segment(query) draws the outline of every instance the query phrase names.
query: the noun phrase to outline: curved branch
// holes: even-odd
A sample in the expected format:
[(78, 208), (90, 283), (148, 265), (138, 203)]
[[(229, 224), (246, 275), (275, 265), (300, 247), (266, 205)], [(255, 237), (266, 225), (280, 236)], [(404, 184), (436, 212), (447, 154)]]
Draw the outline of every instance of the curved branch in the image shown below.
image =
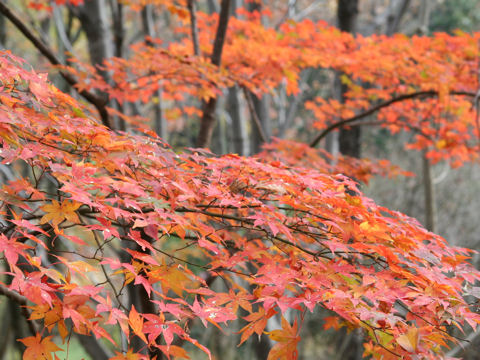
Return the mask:
[[(52, 65), (63, 65), (61, 61), (57, 57), (40, 39), (31, 32), (18, 16), (11, 11), (4, 3), (0, 1), (0, 13), (10, 20), (19, 31), (40, 51), (40, 53), (46, 57)], [(95, 94), (86, 90), (76, 91), (83, 96), (87, 101), (94, 105), (98, 112), (104, 125), (111, 128), (109, 117), (106, 107), (106, 101), (102, 98)], [(67, 83), (73, 87), (79, 82), (71, 75), (60, 70), (60, 73)]]
[[(318, 135), (315, 138), (310, 144), (310, 147), (314, 147), (318, 145), (318, 143), (332, 131), (336, 129), (340, 128), (355, 121), (360, 120), (376, 112), (395, 103), (411, 99), (423, 97), (431, 97), (438, 96), (438, 91), (431, 90), (429, 91), (420, 91), (408, 94), (400, 95), (396, 97), (381, 103), (359, 114), (353, 116), (349, 118), (339, 121), (331, 125), (324, 130)], [(474, 98), (476, 94), (472, 92), (464, 91), (453, 91), (448, 94), (453, 95), (462, 96), (466, 96)]]

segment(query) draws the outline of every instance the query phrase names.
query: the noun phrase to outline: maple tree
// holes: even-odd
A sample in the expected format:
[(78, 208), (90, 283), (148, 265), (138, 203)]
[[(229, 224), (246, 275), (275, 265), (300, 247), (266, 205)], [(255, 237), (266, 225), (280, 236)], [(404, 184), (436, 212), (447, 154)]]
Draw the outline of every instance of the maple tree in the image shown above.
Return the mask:
[[(354, 179), (366, 182), (372, 173), (403, 173), (389, 163), (339, 157), (337, 164), (326, 161), (330, 155), (303, 144), (282, 140), (273, 141), (256, 157), (220, 156), (199, 148), (175, 152), (139, 119), (107, 106), (96, 94), (98, 90), (119, 102), (151, 101), (162, 82), (163, 97), (173, 102), (190, 101), (193, 105), (182, 109), (191, 116), (204, 114), (209, 102), (234, 83), (244, 89), (247, 100), (250, 93), (260, 95), (285, 82), (288, 94), (299, 92), (299, 73), (306, 68), (328, 68), (341, 71), (348, 89), (344, 103), (318, 98), (307, 105), (315, 116), (314, 126), (322, 131), (310, 145), (315, 145), (328, 132), (344, 125), (352, 125), (378, 110), (378, 121), (393, 132), (405, 129), (420, 134), (409, 147), (427, 150), (431, 160), (448, 159), (455, 165), (478, 158), (478, 120), (472, 98), (476, 98), (478, 84), (471, 81), (478, 57), (478, 35), (419, 37), (353, 37), (323, 23), (285, 22), (276, 29), (262, 26), (259, 13), (243, 12), (244, 18), (230, 18), (221, 63), (210, 60), (219, 16), (197, 11), (198, 45), (191, 42), (187, 2), (157, 1), (179, 16), (178, 32), (188, 35), (164, 48), (156, 38), (133, 45), (131, 59), (111, 58), (100, 69), (111, 74), (110, 82), (95, 68), (76, 61), (77, 66), (65, 66), (50, 55), (50, 60), (99, 112), (55, 88), (43, 74), (36, 73), (21, 59), (6, 50), (1, 53), (0, 125), (2, 162), (16, 171), (16, 175), (3, 185), (0, 193), (2, 222), (0, 244), (4, 267), (0, 292), (23, 306), (32, 335), (20, 340), (26, 347), (23, 359), (50, 358), (60, 347), (51, 338), (57, 333), (63, 342), (69, 342), (71, 332), (109, 340), (114, 359), (189, 358), (182, 343), (191, 343), (210, 357), (210, 351), (188, 331), (196, 318), (205, 326), (221, 327), (240, 320), (240, 343), (265, 333), (275, 343), (267, 359), (295, 359), (304, 314), (322, 306), (337, 316), (325, 319), (326, 327), (363, 328), (366, 338), (364, 355), (385, 359), (441, 358), (444, 349), (457, 340), (449, 330), (454, 327), (463, 329), (466, 324), (475, 329), (480, 319), (463, 296), (478, 294), (480, 275), (468, 262), (470, 250), (451, 247), (441, 237), (425, 230), (416, 220), (378, 205), (363, 195)], [(110, 119), (118, 115), (135, 127), (136, 134), (113, 131)], [(269, 318), (279, 317), (281, 329), (266, 329)], [(130, 6), (142, 8), (143, 2), (129, 1)], [(212, 285), (222, 281), (223, 291)]]

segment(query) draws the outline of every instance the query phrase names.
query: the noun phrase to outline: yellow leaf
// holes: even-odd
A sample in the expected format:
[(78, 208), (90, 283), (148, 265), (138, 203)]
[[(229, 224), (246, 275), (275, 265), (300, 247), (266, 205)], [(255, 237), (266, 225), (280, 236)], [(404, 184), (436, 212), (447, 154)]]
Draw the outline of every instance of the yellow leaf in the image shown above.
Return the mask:
[(129, 324), (135, 334), (140, 338), (146, 343), (148, 343), (148, 342), (143, 331), (143, 320), (138, 313), (133, 305), (132, 304), (132, 309), (130, 310), (129, 317)]
[(412, 353), (416, 352), (417, 347), (418, 345), (419, 337), (418, 328), (412, 327), (411, 327), (406, 334), (404, 334), (400, 336), (396, 339), (397, 343), (405, 350)]
[(440, 150), (446, 147), (447, 145), (447, 141), (445, 139), (441, 139), (436, 142), (436, 145), (437, 149), (441, 149)]
[(41, 218), (40, 223), (43, 224), (51, 221), (53, 226), (56, 227), (62, 222), (66, 220), (70, 221), (74, 223), (79, 223), (80, 221), (75, 211), (81, 206), (81, 203), (75, 202), (76, 201), (65, 200), (61, 203), (53, 199), (52, 202), (53, 203), (42, 206), (41, 208), (46, 214)]

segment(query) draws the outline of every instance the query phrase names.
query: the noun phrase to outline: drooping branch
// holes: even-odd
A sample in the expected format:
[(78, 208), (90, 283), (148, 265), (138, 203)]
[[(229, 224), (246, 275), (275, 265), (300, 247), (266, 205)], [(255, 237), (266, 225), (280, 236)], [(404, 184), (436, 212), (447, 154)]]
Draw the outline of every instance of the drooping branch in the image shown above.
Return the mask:
[[(230, 0), (222, 0), (219, 18), (219, 22), (217, 28), (211, 60), (213, 65), (220, 66), (221, 62), (221, 58), (227, 30), (229, 18)], [(203, 104), (203, 113), (201, 121), (200, 129), (196, 145), (198, 147), (207, 147), (210, 142), (215, 122), (214, 113), (216, 108), (217, 98), (212, 98)]]
[[(3, 2), (0, 2), (0, 13), (10, 20), (15, 27), (39, 50), (41, 54), (45, 56), (52, 65), (62, 65), (62, 63), (49, 47), (46, 45), (35, 35), (32, 32), (17, 15), (12, 12)], [(85, 90), (78, 91), (79, 94), (85, 98), (89, 102), (94, 105), (98, 112), (104, 125), (111, 128), (109, 117), (106, 107), (106, 103), (104, 99), (89, 91)], [(60, 73), (70, 86), (74, 87), (79, 82), (71, 75), (62, 71)]]
[[(368, 116), (373, 114), (378, 111), (391, 105), (395, 103), (411, 99), (419, 98), (424, 97), (434, 97), (439, 95), (438, 91), (431, 90), (429, 91), (420, 91), (408, 94), (400, 95), (389, 100), (383, 102), (363, 112), (346, 119), (337, 122), (332, 124), (315, 137), (313, 141), (310, 143), (310, 147), (316, 147), (321, 140), (325, 137), (332, 131), (359, 120), (361, 120)], [(462, 96), (466, 96), (474, 98), (476, 94), (472, 92), (464, 91), (452, 91), (449, 95)]]

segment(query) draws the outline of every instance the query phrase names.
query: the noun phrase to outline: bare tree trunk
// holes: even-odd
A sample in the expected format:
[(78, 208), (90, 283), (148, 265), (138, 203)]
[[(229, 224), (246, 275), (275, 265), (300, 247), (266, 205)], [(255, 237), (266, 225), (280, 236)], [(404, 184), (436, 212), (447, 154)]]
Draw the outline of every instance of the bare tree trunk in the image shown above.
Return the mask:
[(389, 10), (386, 21), (386, 36), (390, 36), (397, 32), (400, 24), (401, 20), (405, 14), (410, 4), (411, 0), (398, 0), (396, 1), (392, 1)]
[[(435, 190), (433, 181), (431, 164), (429, 160), (426, 156), (426, 152), (423, 152), (422, 157), (423, 182), (425, 198), (425, 225), (428, 230), (434, 232), (436, 231), (436, 215), (437, 211), (436, 206), (436, 201)], [(430, 0), (423, 0), (420, 12), (418, 34), (424, 35), (428, 33), (430, 10)]]
[[(252, 153), (254, 154), (259, 152), (264, 141), (269, 141), (272, 133), (272, 123), (269, 110), (271, 101), (270, 96), (271, 95), (265, 94), (260, 98), (252, 93), (252, 96), (256, 115), (260, 121), (261, 126), (262, 130), (260, 130), (258, 126), (252, 124), (252, 145), (251, 143)], [(262, 2), (250, 2), (248, 7), (248, 11), (251, 12), (258, 11), (259, 13), (262, 9)], [(264, 136), (259, 132), (263, 131)], [(253, 124), (253, 116), (251, 116), (252, 122)]]
[[(102, 64), (105, 59), (112, 57), (113, 53), (112, 40), (111, 33), (107, 21), (107, 9), (105, 0), (85, 0), (84, 4), (75, 8), (74, 12), (79, 19), (88, 41), (88, 46), (91, 63), (95, 65)], [(102, 72), (102, 76), (106, 79), (110, 78), (109, 73)]]
[[(220, 67), (222, 53), (226, 35), (230, 13), (229, 15), (230, 7), (230, 0), (222, 0), (220, 12), (219, 21), (217, 28), (211, 60), (212, 64)], [(210, 143), (215, 123), (215, 111), (217, 102), (217, 98), (212, 98), (203, 104), (203, 112), (200, 126), (200, 130), (197, 138), (196, 147), (208, 147)]]
[(7, 48), (7, 43), (6, 20), (4, 16), (2, 15), (0, 15), (0, 48), (2, 49)]
[[(107, 19), (107, 5), (105, 0), (85, 0), (84, 4), (76, 7), (71, 7), (72, 11), (79, 20), (87, 38), (88, 42), (88, 46), (91, 63), (94, 65), (101, 65), (107, 59), (113, 56), (113, 45), (112, 36)], [(125, 130), (126, 126), (124, 121), (118, 117), (113, 117), (114, 128), (121, 130)], [(98, 70), (107, 83), (111, 83), (111, 76), (106, 70)], [(107, 95), (103, 93), (99, 94), (107, 100)], [(109, 106), (116, 107), (115, 102)]]
[[(342, 31), (349, 32), (353, 34), (356, 32), (359, 0), (338, 0), (337, 15), (339, 29)], [(339, 135), (339, 149), (342, 154), (358, 158), (361, 156), (361, 127), (359, 126), (348, 129), (341, 128)], [(363, 336), (361, 332), (356, 331), (351, 333), (351, 340), (348, 353), (345, 354), (345, 359), (352, 360), (361, 360), (363, 356)], [(340, 96), (341, 101), (344, 101), (344, 95), (347, 89), (345, 85), (341, 83), (340, 88), (341, 95)]]
[[(338, 0), (337, 16), (339, 29), (346, 32), (354, 33), (356, 32), (358, 9), (358, 0)], [(361, 144), (360, 140), (361, 136), (361, 128), (359, 126), (348, 129), (340, 128), (339, 141), (339, 149), (342, 154), (359, 158), (361, 154)], [(344, 94), (346, 90), (346, 86), (342, 84), (341, 87), (341, 98), (343, 101)]]
[[(62, 13), (60, 8), (53, 4), (53, 20), (55, 25), (57, 48), (58, 58), (62, 63), (66, 63), (65, 51), (71, 51), (73, 50), (65, 32), (65, 28)], [(69, 93), (69, 85), (64, 78), (60, 74), (56, 74), (53, 78), (55, 84), (62, 92)]]
[(436, 201), (435, 190), (433, 181), (432, 176), (432, 170), (430, 162), (425, 153), (423, 153), (422, 156), (423, 183), (425, 198), (425, 225), (428, 230), (432, 232), (436, 232)]
[(245, 156), (249, 155), (250, 151), (249, 146), (248, 136), (247, 121), (246, 115), (241, 103), (241, 93), (237, 85), (229, 89), (228, 100), (228, 113), (230, 114), (232, 121), (232, 126), (231, 128), (232, 132), (231, 137), (232, 135), (233, 146), (234, 152), (240, 155)]
[[(233, 86), (228, 90), (227, 105), (227, 111), (231, 117), (230, 137), (233, 143), (233, 151), (238, 154), (244, 156), (248, 156), (250, 153), (248, 134), (247, 121), (245, 110), (242, 105), (241, 89), (237, 86)], [(234, 0), (232, 4), (231, 11), (232, 16), (235, 16), (236, 10), (243, 5), (241, 0)]]
[[(160, 137), (166, 142), (168, 141), (168, 132), (166, 119), (163, 112), (162, 105), (162, 90), (160, 85), (156, 93), (158, 100), (154, 105), (154, 130), (156, 134)], [(153, 8), (152, 5), (146, 5), (142, 10), (142, 21), (144, 34), (151, 37), (155, 37), (156, 35), (154, 24)]]
[(113, 27), (114, 49), (114, 53), (116, 57), (123, 57), (123, 50), (125, 33), (124, 20), (123, 4), (116, 0), (110, 0), (110, 5), (112, 14), (113, 22)]
[(421, 35), (426, 35), (428, 32), (429, 25), (430, 19), (431, 5), (431, 1), (429, 0), (422, 0), (422, 2), (420, 10), (420, 19), (419, 17), (420, 26), (418, 32)]
[(255, 112), (258, 117), (264, 136), (260, 132), (257, 126), (252, 126), (252, 153), (254, 154), (260, 151), (264, 141), (268, 142), (270, 138), (272, 133), (272, 129), (271, 118), (269, 113), (270, 109), (270, 96), (267, 94), (265, 94), (260, 98), (254, 95), (252, 97), (254, 105)]

